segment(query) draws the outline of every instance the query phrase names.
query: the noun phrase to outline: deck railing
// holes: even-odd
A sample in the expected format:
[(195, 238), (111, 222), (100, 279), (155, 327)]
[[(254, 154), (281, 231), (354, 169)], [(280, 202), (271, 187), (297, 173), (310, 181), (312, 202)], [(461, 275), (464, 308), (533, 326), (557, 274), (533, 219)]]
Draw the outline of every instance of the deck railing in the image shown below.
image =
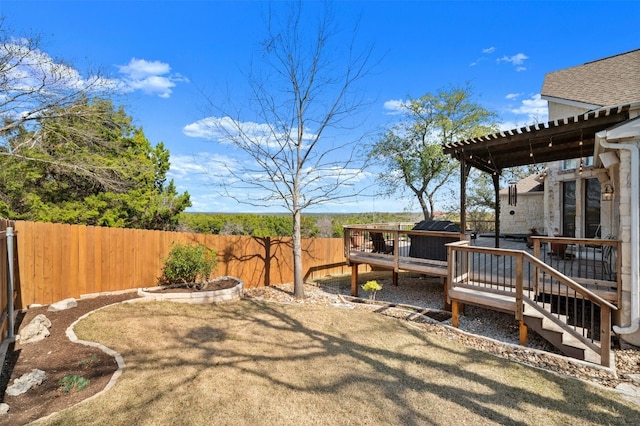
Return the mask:
[[(533, 255), (542, 262), (565, 275), (570, 277), (580, 284), (616, 306), (620, 306), (621, 298), (621, 276), (619, 272), (621, 268), (621, 241), (609, 238), (602, 239), (569, 238), (563, 237), (533, 237)], [(537, 283), (538, 286), (548, 286), (553, 284), (552, 278), (545, 274), (541, 275)]]
[(409, 268), (408, 270), (437, 273), (444, 276), (446, 274), (447, 256), (446, 244), (460, 240), (460, 234), (456, 232), (432, 231), (415, 231), (411, 229), (416, 224), (412, 223), (400, 223), (390, 224), (355, 225), (344, 226), (344, 253), (348, 263), (364, 263), (388, 268), (396, 271)]
[[(617, 307), (565, 274), (524, 251), (470, 246), (466, 240), (461, 242), (448, 244), (448, 275), (447, 284), (449, 293), (456, 288), (476, 290), (494, 295), (498, 302), (500, 297), (515, 298), (515, 318), (522, 322), (525, 309), (534, 309), (557, 324), (600, 356), (600, 363), (610, 366), (611, 326), (611, 312)], [(497, 304), (497, 306), (511, 306), (511, 303)]]

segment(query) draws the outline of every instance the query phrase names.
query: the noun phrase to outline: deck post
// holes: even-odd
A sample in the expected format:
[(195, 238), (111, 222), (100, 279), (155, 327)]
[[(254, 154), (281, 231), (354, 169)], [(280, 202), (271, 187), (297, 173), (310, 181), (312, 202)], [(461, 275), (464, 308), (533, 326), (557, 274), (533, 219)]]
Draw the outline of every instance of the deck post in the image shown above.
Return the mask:
[(394, 286), (398, 286), (398, 272), (397, 270), (393, 270), (392, 273), (392, 282)]
[(523, 317), (523, 309), (524, 311), (523, 302), (523, 284), (523, 268), (524, 258), (522, 254), (518, 254), (516, 258), (516, 319), (522, 321)]
[(358, 266), (357, 262), (352, 264), (351, 283), (351, 295), (354, 297), (358, 297)]
[(449, 311), (451, 311), (451, 304), (449, 300), (448, 293), (448, 281), (447, 277), (441, 277), (441, 282), (443, 286), (443, 304), (444, 310)]
[(460, 303), (456, 300), (452, 300), (451, 303), (451, 325), (458, 329), (458, 325), (460, 325), (460, 313), (458, 303)]
[(467, 228), (466, 213), (466, 185), (467, 179), (471, 169), (471, 166), (466, 163), (466, 159), (462, 155), (460, 159), (459, 158), (461, 168), (460, 187), (460, 225), (461, 239), (463, 239), (466, 233)]
[(528, 328), (523, 319), (520, 319), (519, 324), (519, 341), (521, 345), (526, 346), (528, 341), (528, 335), (527, 337), (528, 332)]
[(601, 305), (601, 326), (600, 337), (601, 351), (600, 355), (601, 361), (601, 365), (607, 367), (611, 367), (611, 326), (612, 328), (611, 319), (611, 309), (605, 305)]
[(492, 175), (492, 179), (494, 188), (495, 198), (495, 233), (494, 237), (495, 241), (495, 248), (500, 248), (500, 195), (499, 193), (500, 189), (499, 180), (500, 176), (496, 171)]

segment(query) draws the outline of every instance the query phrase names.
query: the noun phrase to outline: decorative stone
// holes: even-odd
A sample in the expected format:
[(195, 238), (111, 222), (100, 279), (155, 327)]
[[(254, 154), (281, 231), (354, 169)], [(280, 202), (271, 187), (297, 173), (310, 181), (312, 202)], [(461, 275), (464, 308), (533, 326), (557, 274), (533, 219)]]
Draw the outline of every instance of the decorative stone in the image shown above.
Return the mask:
[(10, 407), (8, 404), (4, 403), (0, 403), (0, 415), (9, 413)]
[(49, 329), (51, 326), (51, 322), (44, 314), (40, 314), (33, 318), (33, 319), (28, 325), (24, 327), (19, 335), (20, 341), (22, 344), (29, 343), (33, 343), (38, 342), (50, 335)]
[(26, 392), (34, 386), (40, 385), (46, 378), (46, 375), (44, 371), (35, 369), (29, 373), (25, 373), (19, 378), (14, 380), (14, 383), (6, 389), (6, 394), (12, 396), (16, 396), (22, 394)]
[(57, 302), (52, 304), (49, 306), (48, 311), (59, 311), (77, 307), (77, 303), (75, 299), (71, 298), (69, 298)]

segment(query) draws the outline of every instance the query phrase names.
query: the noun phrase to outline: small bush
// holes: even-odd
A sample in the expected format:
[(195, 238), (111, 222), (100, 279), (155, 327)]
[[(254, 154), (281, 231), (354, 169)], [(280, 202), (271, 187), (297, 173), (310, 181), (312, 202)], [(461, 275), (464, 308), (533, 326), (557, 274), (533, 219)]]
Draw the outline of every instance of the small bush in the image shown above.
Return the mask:
[(96, 363), (97, 363), (98, 359), (96, 354), (92, 354), (91, 358), (84, 359), (78, 362), (78, 366), (83, 368), (85, 367), (89, 367)]
[(183, 283), (192, 286), (203, 287), (206, 283), (217, 264), (216, 250), (208, 248), (201, 244), (196, 245), (174, 244), (168, 255), (164, 260), (163, 275), (160, 280), (160, 284), (176, 284)]
[(90, 384), (90, 380), (78, 375), (68, 375), (58, 380), (58, 384), (60, 385), (63, 392), (67, 393), (73, 390), (80, 391)]
[(376, 292), (381, 290), (382, 289), (382, 285), (377, 283), (377, 281), (373, 280), (372, 281), (368, 281), (363, 285), (360, 287), (365, 291), (370, 292), (370, 296), (368, 297), (372, 300), (375, 300)]

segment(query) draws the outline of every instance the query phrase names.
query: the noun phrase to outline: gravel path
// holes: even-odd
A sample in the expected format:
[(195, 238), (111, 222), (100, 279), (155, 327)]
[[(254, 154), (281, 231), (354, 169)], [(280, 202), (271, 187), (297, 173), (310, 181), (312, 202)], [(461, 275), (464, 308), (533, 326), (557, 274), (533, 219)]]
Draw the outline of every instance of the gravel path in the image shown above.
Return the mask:
[[(640, 405), (640, 349), (615, 349), (616, 369), (609, 369), (563, 356), (550, 344), (534, 332), (530, 332), (528, 346), (520, 346), (518, 322), (511, 315), (472, 306), (466, 306), (458, 329), (451, 327), (451, 313), (442, 310), (444, 306), (443, 287), (439, 278), (425, 278), (415, 274), (401, 274), (398, 287), (392, 285), (390, 274), (382, 271), (359, 275), (359, 285), (373, 278), (384, 287), (376, 295), (376, 304), (370, 303), (365, 299), (350, 298), (350, 276), (330, 277), (305, 285), (305, 300), (294, 299), (292, 284), (251, 289), (245, 289), (245, 297), (284, 303), (315, 304), (326, 304), (341, 308), (358, 309), (367, 309), (391, 316), (411, 321), (415, 325), (459, 342), (467, 346), (532, 366), (571, 376), (619, 390), (631, 400)], [(360, 290), (361, 298), (367, 297), (364, 291)]]

